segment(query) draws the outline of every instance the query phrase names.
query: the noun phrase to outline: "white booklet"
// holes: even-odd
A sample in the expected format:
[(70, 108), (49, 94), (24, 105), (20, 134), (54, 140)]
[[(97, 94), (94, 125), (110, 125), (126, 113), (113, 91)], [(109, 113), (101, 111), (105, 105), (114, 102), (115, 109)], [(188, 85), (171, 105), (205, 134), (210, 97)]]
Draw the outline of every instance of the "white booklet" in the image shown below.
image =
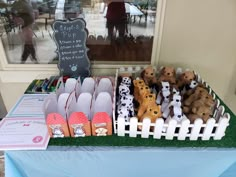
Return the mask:
[(41, 150), (46, 149), (50, 138), (47, 127), (45, 123), (45, 119), (43, 118), (24, 118), (20, 117), (16, 118), (17, 117), (13, 118), (3, 118), (1, 122), (0, 123), (0, 150), (28, 150), (32, 149), (37, 150), (35, 149)]
[(7, 117), (44, 117), (43, 106), (44, 101), (48, 94), (26, 94), (22, 95), (15, 105), (9, 112), (6, 116)]

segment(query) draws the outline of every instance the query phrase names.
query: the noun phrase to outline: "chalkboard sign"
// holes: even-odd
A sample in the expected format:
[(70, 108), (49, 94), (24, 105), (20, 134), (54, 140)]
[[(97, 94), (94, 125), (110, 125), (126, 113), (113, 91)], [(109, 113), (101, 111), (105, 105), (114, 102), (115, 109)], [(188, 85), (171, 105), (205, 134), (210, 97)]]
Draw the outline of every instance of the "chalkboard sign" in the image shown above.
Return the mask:
[(58, 67), (60, 71), (60, 75), (68, 76), (73, 77), (79, 77), (77, 76), (88, 77), (90, 74), (90, 62), (87, 55), (88, 48), (86, 46), (86, 41), (88, 33), (86, 28), (86, 24), (84, 20), (82, 19), (74, 19), (76, 20), (65, 21), (61, 21), (59, 20), (54, 22), (52, 26), (53, 27), (54, 35), (54, 40), (57, 46), (57, 50), (56, 51), (58, 55), (59, 61), (58, 63)]

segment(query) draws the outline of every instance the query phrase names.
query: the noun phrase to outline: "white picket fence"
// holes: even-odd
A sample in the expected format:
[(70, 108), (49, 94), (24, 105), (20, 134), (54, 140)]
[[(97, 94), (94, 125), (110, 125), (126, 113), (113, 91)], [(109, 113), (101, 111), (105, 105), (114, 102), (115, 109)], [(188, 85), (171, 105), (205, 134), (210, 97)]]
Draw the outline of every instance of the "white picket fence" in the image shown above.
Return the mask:
[[(125, 122), (125, 118), (116, 118), (113, 115), (114, 132), (119, 136), (124, 136), (128, 135), (130, 137), (136, 137), (140, 136), (142, 138), (147, 138), (152, 137), (155, 139), (160, 139), (163, 137), (168, 140), (173, 140), (176, 136), (177, 140), (185, 140), (189, 137), (189, 140), (197, 140), (201, 137), (201, 140), (208, 140), (211, 138), (218, 140), (222, 139), (225, 135), (226, 128), (228, 127), (230, 118), (230, 114), (226, 112), (224, 107), (219, 99), (216, 99), (216, 96), (212, 90), (202, 78), (196, 73), (198, 81), (204, 84), (208, 88), (209, 92), (213, 97), (215, 99), (216, 103), (213, 116), (204, 124), (201, 118), (196, 119), (194, 123), (191, 125), (189, 119), (183, 119), (183, 121), (179, 123), (176, 120), (172, 119), (166, 123), (163, 118), (157, 119), (155, 123), (151, 123), (150, 118), (145, 118), (142, 122), (138, 122), (138, 117), (132, 117), (129, 122)], [(125, 68), (124, 71), (130, 71), (131, 73), (137, 71), (137, 68), (140, 69), (139, 67), (133, 69), (135, 70)], [(138, 126), (142, 126), (142, 130), (138, 129)]]
[[(125, 122), (124, 118), (118, 118), (115, 123), (117, 126), (117, 136), (123, 136), (127, 135), (130, 137), (137, 137), (139, 134), (143, 138), (149, 138), (151, 135), (155, 139), (160, 139), (163, 137), (168, 140), (172, 140), (175, 136), (179, 140), (185, 140), (187, 137), (191, 140), (197, 140), (199, 137), (203, 140), (209, 140), (212, 136), (214, 140), (220, 140), (225, 134), (226, 129), (229, 124), (230, 117), (229, 113), (224, 113), (224, 107), (220, 106), (216, 114), (216, 117), (208, 119), (207, 123), (203, 125), (203, 122), (201, 118), (196, 119), (194, 123), (190, 125), (190, 121), (188, 119), (184, 119), (180, 124), (176, 120), (172, 119), (166, 124), (162, 118), (157, 119), (155, 123), (151, 123), (149, 118), (145, 118), (142, 122), (138, 122), (138, 118), (132, 117), (129, 122)], [(142, 125), (142, 130), (138, 130), (138, 126)], [(152, 131), (150, 131), (152, 127)]]

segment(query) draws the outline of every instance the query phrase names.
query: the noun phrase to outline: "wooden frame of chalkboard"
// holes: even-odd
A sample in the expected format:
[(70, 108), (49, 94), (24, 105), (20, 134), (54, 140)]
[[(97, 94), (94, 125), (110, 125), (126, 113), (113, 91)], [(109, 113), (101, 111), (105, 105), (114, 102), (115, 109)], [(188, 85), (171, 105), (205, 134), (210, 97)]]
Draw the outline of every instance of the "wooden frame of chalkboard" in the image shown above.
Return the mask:
[(57, 48), (56, 52), (58, 56), (59, 60), (58, 62), (58, 66), (60, 73), (61, 76), (79, 77), (78, 76), (86, 77), (90, 76), (90, 61), (87, 54), (88, 49), (86, 45), (87, 35), (88, 37), (88, 31), (86, 28), (86, 22), (81, 18), (75, 18), (77, 19), (61, 20), (57, 20), (52, 24), (53, 34), (53, 38), (56, 44)]

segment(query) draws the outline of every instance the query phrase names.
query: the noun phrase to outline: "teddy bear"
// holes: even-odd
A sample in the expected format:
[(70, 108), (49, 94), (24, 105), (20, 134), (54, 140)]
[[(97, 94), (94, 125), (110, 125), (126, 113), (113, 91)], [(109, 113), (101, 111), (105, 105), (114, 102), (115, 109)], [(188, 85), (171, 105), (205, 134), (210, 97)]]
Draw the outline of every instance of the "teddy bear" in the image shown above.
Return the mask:
[(138, 101), (139, 95), (139, 91), (140, 87), (145, 86), (146, 85), (144, 81), (145, 80), (139, 79), (141, 80), (137, 79), (135, 80), (133, 80), (134, 90), (134, 94), (133, 92), (134, 96), (134, 98), (137, 102)]
[(186, 85), (191, 83), (192, 80), (195, 80), (195, 75), (193, 71), (186, 71), (181, 74), (180, 75), (177, 79), (177, 85), (179, 89), (179, 90), (183, 90), (183, 89)]
[(145, 117), (147, 117), (151, 119), (151, 123), (155, 123), (155, 122), (157, 118), (161, 118), (162, 115), (161, 110), (161, 106), (159, 105), (151, 105), (149, 106), (148, 106), (146, 111), (141, 117), (139, 120), (139, 122), (142, 122)]
[(209, 95), (209, 94), (206, 88), (199, 86), (197, 86), (191, 95), (184, 99), (183, 104), (185, 106), (190, 106), (192, 103), (193, 102), (198, 99), (207, 95)]
[(155, 69), (151, 66), (149, 66), (145, 68), (141, 73), (141, 78), (144, 80), (145, 84), (149, 86), (149, 87), (153, 87), (157, 82), (155, 73)]
[[(156, 119), (161, 118), (162, 115), (161, 110), (161, 106), (159, 105), (155, 105), (156, 104), (152, 105), (149, 105), (147, 108), (146, 112), (140, 117), (139, 122), (143, 122), (143, 119), (146, 118), (150, 118), (151, 122), (151, 123), (155, 123)], [(138, 125), (138, 129), (141, 130), (142, 128), (141, 124), (139, 127)]]
[(190, 106), (183, 106), (184, 113), (189, 113), (192, 108), (201, 106), (205, 106), (209, 107), (209, 108), (211, 112), (211, 114), (213, 113), (213, 109), (214, 109), (215, 102), (213, 98), (210, 94), (200, 94), (198, 98), (191, 103)]
[(146, 95), (151, 93), (151, 91), (149, 87), (147, 86), (143, 86), (139, 87), (139, 92), (137, 100), (139, 103), (140, 104), (145, 96)]
[(189, 83), (191, 84), (187, 84), (184, 88), (181, 93), (183, 95), (183, 99), (185, 99), (194, 93), (197, 87), (205, 88), (205, 90), (207, 90), (206, 88), (203, 84), (198, 82), (199, 81), (193, 80)]
[(172, 85), (173, 84), (176, 84), (176, 72), (174, 67), (166, 66), (164, 67), (162, 67), (160, 73), (158, 80), (159, 85), (162, 81), (164, 81), (168, 82)]
[(142, 118), (141, 117), (145, 112), (147, 110), (148, 106), (156, 105), (156, 95), (154, 94), (149, 94), (145, 95), (145, 96), (140, 104), (137, 115), (138, 118)]
[(187, 116), (190, 121), (190, 123), (194, 123), (194, 122), (197, 118), (201, 118), (205, 124), (210, 117), (211, 113), (210, 107), (205, 105), (201, 105), (203, 106), (194, 107), (192, 108), (191, 113), (187, 115)]

